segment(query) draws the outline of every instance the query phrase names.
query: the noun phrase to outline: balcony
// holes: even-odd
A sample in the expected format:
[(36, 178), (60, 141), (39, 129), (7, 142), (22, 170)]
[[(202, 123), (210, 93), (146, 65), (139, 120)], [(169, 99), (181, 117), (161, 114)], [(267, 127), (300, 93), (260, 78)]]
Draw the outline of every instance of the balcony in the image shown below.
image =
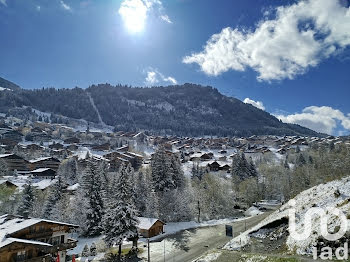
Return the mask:
[(43, 231), (39, 231), (31, 232), (28, 234), (26, 236), (27, 239), (35, 239), (49, 237), (52, 235), (52, 230), (47, 230)]
[(57, 245), (53, 244), (53, 247), (51, 247), (47, 248), (47, 251), (51, 253), (57, 252), (58, 251), (62, 251), (70, 249), (74, 249), (77, 245), (77, 240), (70, 239), (69, 238), (67, 243), (62, 243)]
[(42, 256), (29, 259), (18, 261), (19, 262), (54, 262), (54, 260), (51, 255), (46, 255)]

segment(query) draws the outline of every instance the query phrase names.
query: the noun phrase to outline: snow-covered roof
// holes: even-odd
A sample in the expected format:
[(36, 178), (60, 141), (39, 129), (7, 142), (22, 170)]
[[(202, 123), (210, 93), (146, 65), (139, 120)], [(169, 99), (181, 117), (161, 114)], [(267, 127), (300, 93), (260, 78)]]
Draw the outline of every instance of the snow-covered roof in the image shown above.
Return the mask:
[(53, 158), (51, 157), (44, 157), (40, 158), (31, 160), (29, 160), (30, 163), (34, 163), (46, 160), (51, 159)]
[(0, 154), (0, 158), (2, 158), (14, 155), (15, 154), (10, 153), (12, 154)]
[(38, 182), (32, 184), (32, 186), (38, 189), (43, 190), (56, 183), (57, 181), (56, 179), (52, 180), (50, 179), (46, 179), (42, 180)]
[(140, 229), (148, 230), (158, 221), (162, 222), (164, 225), (165, 223), (156, 218), (150, 218), (142, 217), (138, 217), (139, 222), (138, 227)]
[(30, 172), (33, 173), (40, 173), (44, 172), (48, 170), (50, 170), (50, 168), (39, 168)]
[(17, 217), (8, 220), (6, 219), (11, 218), (7, 215), (4, 215), (0, 217), (0, 248), (1, 248), (15, 242), (25, 243), (30, 244), (47, 246), (51, 246), (52, 245), (46, 243), (35, 241), (21, 239), (15, 238), (7, 238), (8, 235), (12, 233), (16, 232), (31, 225), (32, 224), (27, 222), (32, 222), (33, 219), (29, 219), (25, 220), (23, 218)]
[(78, 184), (80, 183), (77, 183), (75, 184), (67, 187), (68, 192), (69, 191), (73, 191), (78, 189), (80, 185)]
[(25, 218), (18, 216), (6, 215), (4, 215), (0, 217), (0, 248), (14, 242), (28, 243), (42, 245), (48, 245), (48, 244), (40, 242), (6, 237), (21, 230), (39, 223), (42, 222), (52, 223), (61, 225), (65, 225), (71, 227), (79, 227), (76, 225), (66, 223), (43, 219), (33, 218)]

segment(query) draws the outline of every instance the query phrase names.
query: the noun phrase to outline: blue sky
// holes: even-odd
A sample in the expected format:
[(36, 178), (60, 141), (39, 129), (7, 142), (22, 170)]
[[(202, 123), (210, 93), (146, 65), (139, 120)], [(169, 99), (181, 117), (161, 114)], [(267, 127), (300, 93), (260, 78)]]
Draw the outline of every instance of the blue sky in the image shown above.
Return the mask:
[(86, 87), (95, 83), (125, 84), (139, 86), (180, 84), (188, 82), (216, 87), (223, 93), (253, 104), (277, 116), (284, 121), (297, 123), (324, 132), (337, 135), (350, 133), (350, 84), (350, 13), (348, 0), (310, 0), (298, 1), (276, 0), (162, 0), (49, 0), (0, 0), (0, 76), (15, 82), (24, 88), (55, 87), (59, 88)]

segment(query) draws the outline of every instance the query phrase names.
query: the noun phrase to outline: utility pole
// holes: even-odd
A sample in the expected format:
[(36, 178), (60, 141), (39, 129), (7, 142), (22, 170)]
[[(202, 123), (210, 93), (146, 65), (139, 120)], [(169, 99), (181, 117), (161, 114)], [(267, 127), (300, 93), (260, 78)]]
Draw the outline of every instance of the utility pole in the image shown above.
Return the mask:
[(163, 242), (164, 240), (164, 262), (165, 262), (165, 243), (166, 239), (164, 238)]
[(150, 243), (149, 238), (147, 238), (148, 248), (148, 262), (150, 262)]

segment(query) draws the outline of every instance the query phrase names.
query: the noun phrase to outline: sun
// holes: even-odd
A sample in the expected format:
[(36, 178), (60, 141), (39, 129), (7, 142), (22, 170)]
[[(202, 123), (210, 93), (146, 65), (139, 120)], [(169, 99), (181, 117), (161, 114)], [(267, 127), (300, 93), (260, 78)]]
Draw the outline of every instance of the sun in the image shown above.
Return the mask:
[(127, 29), (130, 33), (138, 33), (143, 31), (145, 26), (145, 22), (147, 17), (148, 8), (147, 7), (142, 0), (125, 0), (121, 5), (119, 9), (119, 14), (120, 14)]

